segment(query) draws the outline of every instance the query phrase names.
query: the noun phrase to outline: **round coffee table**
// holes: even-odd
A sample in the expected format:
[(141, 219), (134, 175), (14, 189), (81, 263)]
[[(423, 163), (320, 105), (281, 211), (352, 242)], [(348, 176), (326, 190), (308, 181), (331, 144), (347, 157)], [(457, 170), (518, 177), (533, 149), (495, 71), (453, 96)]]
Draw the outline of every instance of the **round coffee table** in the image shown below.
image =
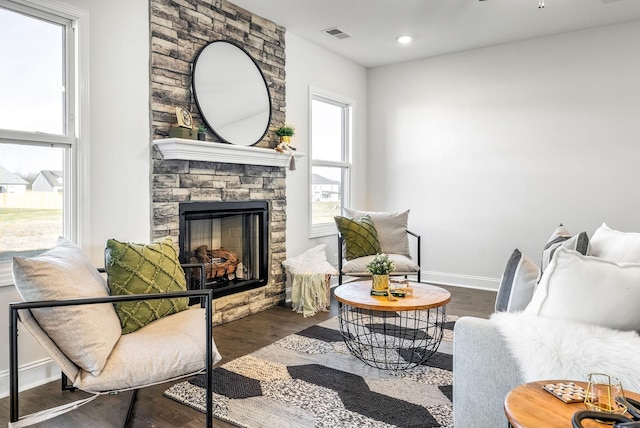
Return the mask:
[(358, 281), (341, 285), (336, 288), (334, 293), (339, 305), (338, 315), (341, 333), (348, 348), (353, 355), (367, 364), (380, 369), (401, 370), (420, 365), (429, 359), (437, 350), (442, 339), (446, 313), (446, 305), (451, 299), (450, 293), (443, 288), (417, 283), (409, 283), (414, 293), (391, 300), (385, 296), (371, 296), (370, 291), (372, 285), (371, 281)]
[[(543, 385), (553, 383), (568, 382), (564, 380), (547, 380), (533, 382), (521, 385), (513, 389), (507, 394), (504, 404), (504, 410), (510, 425), (515, 428), (531, 428), (544, 426), (546, 428), (562, 428), (571, 427), (573, 414), (581, 410), (587, 410), (583, 402), (567, 404), (543, 389)], [(583, 427), (604, 427), (608, 426), (591, 420), (584, 420)], [(640, 394), (624, 390), (625, 396), (640, 401)], [(586, 382), (573, 381), (575, 384), (587, 388)]]

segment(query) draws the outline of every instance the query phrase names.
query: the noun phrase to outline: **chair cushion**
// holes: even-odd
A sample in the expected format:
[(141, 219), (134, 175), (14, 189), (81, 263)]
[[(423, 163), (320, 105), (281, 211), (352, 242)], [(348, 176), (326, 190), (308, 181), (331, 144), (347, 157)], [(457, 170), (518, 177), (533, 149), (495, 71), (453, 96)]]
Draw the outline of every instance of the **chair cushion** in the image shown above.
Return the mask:
[(380, 252), (380, 245), (377, 235), (377, 231), (371, 218), (366, 215), (360, 218), (351, 218), (339, 216), (334, 217), (338, 230), (344, 239), (345, 247), (345, 259), (350, 260), (369, 255), (374, 255)]
[[(90, 392), (120, 390), (135, 387), (142, 387), (199, 371), (205, 368), (206, 352), (206, 314), (203, 308), (196, 307), (159, 319), (130, 334), (122, 335), (109, 358), (105, 367), (100, 376), (92, 376), (82, 371), (73, 382), (74, 386)], [(212, 365), (219, 361), (221, 357), (214, 343)]]
[(522, 254), (518, 249), (515, 249), (510, 257), (505, 268), (498, 291), (495, 304), (495, 311), (500, 312), (504, 311), (509, 312), (523, 311), (531, 300), (536, 286), (540, 278), (541, 272), (537, 265), (530, 259)]
[(573, 237), (569, 232), (561, 223), (553, 233), (544, 247), (541, 266), (541, 270), (545, 270), (550, 262), (557, 248), (562, 247), (577, 251), (584, 255), (590, 255), (590, 248), (589, 239), (585, 231)]
[(348, 208), (344, 208), (344, 215), (351, 217), (362, 217), (367, 215), (372, 219), (378, 234), (378, 238), (380, 243), (380, 252), (388, 254), (398, 254), (411, 257), (409, 242), (407, 233), (409, 210), (399, 212), (373, 212), (353, 210)]
[[(342, 273), (347, 275), (362, 276), (371, 276), (371, 274), (367, 271), (366, 266), (376, 255), (369, 255), (349, 261), (342, 266)], [(420, 267), (414, 262), (406, 256), (394, 254), (388, 254), (389, 258), (395, 265), (395, 270), (390, 274), (407, 273), (414, 273), (419, 271)]]
[[(108, 284), (112, 295), (123, 295), (157, 293), (186, 290), (185, 274), (181, 266), (171, 238), (166, 238), (160, 242), (148, 244), (125, 243), (112, 239), (108, 239), (105, 254), (105, 266), (108, 276)], [(114, 305), (122, 327), (122, 334), (127, 334), (133, 332), (151, 322), (162, 317), (179, 312), (188, 308), (188, 298), (179, 298), (175, 299), (161, 299), (118, 303)]]
[(613, 230), (604, 223), (594, 232), (591, 242), (591, 249), (594, 256), (618, 263), (624, 263), (628, 262), (635, 263), (640, 263), (640, 233), (624, 232)]
[(558, 248), (548, 268), (543, 274), (531, 300), (524, 312), (545, 317), (566, 319), (600, 325), (614, 329), (640, 331), (640, 312), (637, 307), (640, 300), (640, 264), (627, 263), (619, 264), (596, 257), (585, 256), (577, 252), (563, 248)]
[[(24, 301), (55, 300), (77, 298), (108, 297), (108, 289), (105, 281), (81, 250), (71, 242), (63, 238), (59, 238), (56, 247), (36, 257), (31, 258), (13, 257), (13, 277), (17, 289)], [(110, 353), (121, 334), (120, 322), (111, 303), (98, 305), (35, 309), (31, 311), (41, 327), (65, 355), (78, 366), (96, 376), (100, 374)]]

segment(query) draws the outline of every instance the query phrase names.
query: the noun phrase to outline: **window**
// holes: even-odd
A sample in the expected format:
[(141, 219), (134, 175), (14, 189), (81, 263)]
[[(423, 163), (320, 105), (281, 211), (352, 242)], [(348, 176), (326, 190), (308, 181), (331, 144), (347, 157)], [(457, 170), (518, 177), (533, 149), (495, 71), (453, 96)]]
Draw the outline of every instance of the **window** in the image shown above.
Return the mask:
[(348, 205), (349, 198), (350, 168), (349, 150), (351, 137), (351, 118), (352, 108), (351, 103), (317, 94), (312, 92), (311, 99), (311, 189), (310, 193), (311, 205), (311, 236), (315, 237), (336, 234), (334, 216), (341, 215), (342, 206)]
[(76, 138), (78, 124), (75, 120), (77, 108), (76, 94), (77, 46), (74, 27), (77, 22), (65, 12), (53, 12), (56, 5), (47, 0), (36, 0), (32, 2), (0, 0), (0, 55), (3, 59), (3, 65), (0, 69), (0, 173), (0, 286), (10, 284), (10, 262), (14, 255), (32, 256), (52, 247), (59, 235), (75, 240), (77, 231), (77, 217), (72, 208), (77, 208), (77, 189), (74, 185), (76, 175), (78, 142)]

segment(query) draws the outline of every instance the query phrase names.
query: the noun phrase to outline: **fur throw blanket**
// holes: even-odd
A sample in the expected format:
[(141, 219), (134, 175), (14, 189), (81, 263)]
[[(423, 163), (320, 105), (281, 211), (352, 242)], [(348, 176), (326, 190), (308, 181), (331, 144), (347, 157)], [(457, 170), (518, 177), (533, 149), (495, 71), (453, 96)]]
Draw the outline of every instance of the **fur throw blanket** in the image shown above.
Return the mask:
[(618, 331), (596, 325), (592, 325), (568, 320), (547, 318), (529, 314), (500, 312), (491, 315), (491, 321), (502, 335), (516, 360), (526, 381), (561, 379), (586, 381), (588, 374), (594, 372), (604, 373), (619, 378), (625, 389), (640, 392), (640, 337), (635, 331)]

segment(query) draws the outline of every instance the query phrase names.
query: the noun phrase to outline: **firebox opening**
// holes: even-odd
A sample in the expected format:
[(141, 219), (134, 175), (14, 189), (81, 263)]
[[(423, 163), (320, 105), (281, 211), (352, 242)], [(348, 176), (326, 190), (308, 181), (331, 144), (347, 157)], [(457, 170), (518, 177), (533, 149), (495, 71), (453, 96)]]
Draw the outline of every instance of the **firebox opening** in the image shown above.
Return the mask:
[[(206, 278), (205, 287), (214, 289), (214, 297), (219, 297), (267, 285), (268, 275), (268, 201), (232, 201), (230, 202), (195, 202), (181, 203), (179, 207), (179, 235), (180, 259), (182, 263), (201, 263), (205, 265)], [(199, 275), (195, 274), (189, 278), (189, 288), (199, 288)]]

